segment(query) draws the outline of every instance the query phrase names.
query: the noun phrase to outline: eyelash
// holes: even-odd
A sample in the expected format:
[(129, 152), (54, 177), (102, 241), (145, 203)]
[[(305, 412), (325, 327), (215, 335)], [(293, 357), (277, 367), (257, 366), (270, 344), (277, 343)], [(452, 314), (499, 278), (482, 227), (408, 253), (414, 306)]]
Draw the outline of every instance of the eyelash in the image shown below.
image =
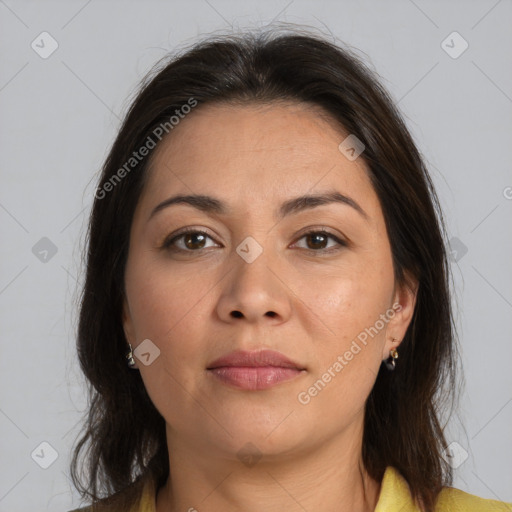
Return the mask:
[[(183, 249), (172, 247), (176, 241), (186, 235), (193, 234), (201, 234), (213, 240), (213, 239), (209, 233), (200, 229), (187, 229), (189, 230), (179, 232), (171, 237), (167, 238), (162, 245), (161, 248), (170, 250), (170, 251), (186, 253), (200, 252), (205, 249), (192, 250), (188, 249)], [(327, 253), (327, 254), (338, 251), (342, 248), (347, 246), (347, 242), (340, 239), (330, 232), (322, 228), (318, 229), (313, 229), (302, 234), (298, 240), (313, 234), (320, 234), (332, 239), (340, 246), (336, 248), (324, 249), (303, 249), (316, 255), (316, 253)]]

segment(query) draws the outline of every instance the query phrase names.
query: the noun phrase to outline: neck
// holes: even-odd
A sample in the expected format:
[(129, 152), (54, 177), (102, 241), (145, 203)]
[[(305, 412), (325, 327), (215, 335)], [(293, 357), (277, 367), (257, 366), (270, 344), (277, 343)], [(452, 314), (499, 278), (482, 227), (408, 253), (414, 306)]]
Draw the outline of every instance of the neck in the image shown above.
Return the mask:
[(321, 510), (325, 512), (367, 512), (374, 511), (380, 492), (380, 483), (371, 478), (364, 468), (361, 457), (361, 442), (353, 444), (353, 433), (342, 433), (334, 439), (310, 448), (308, 452), (293, 456), (263, 457), (255, 464), (249, 467), (240, 463), (235, 454), (231, 457), (210, 456), (172, 438), (167, 430), (167, 435), (170, 458), (170, 477), (164, 486), (157, 491), (156, 512), (198, 511), (205, 512), (223, 511), (232, 512), (243, 510), (247, 512), (273, 511), (302, 512), (306, 510)]

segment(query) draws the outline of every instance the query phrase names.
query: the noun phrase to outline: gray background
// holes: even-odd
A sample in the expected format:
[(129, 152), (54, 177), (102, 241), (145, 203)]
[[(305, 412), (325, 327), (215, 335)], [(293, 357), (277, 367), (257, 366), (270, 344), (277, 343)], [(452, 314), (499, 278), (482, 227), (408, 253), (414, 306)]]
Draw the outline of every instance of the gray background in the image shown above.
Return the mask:
[[(458, 488), (484, 497), (512, 501), (512, 345), (510, 335), (512, 324), (511, 216), (512, 204), (511, 139), (512, 125), (512, 4), (511, 0), (459, 1), (400, 0), (383, 2), (273, 0), (239, 2), (223, 0), (163, 1), (26, 1), (0, 0), (1, 67), (0, 72), (0, 168), (2, 173), (0, 195), (1, 262), (0, 275), (1, 354), (0, 361), (0, 511), (67, 510), (80, 503), (69, 482), (68, 468), (71, 448), (85, 404), (84, 384), (77, 363), (74, 345), (77, 288), (82, 281), (80, 256), (97, 175), (140, 77), (167, 51), (213, 31), (261, 27), (272, 21), (315, 26), (354, 47), (379, 75), (397, 103), (431, 170), (443, 204), (452, 241), (456, 307), (466, 384), (459, 413), (450, 423), (449, 440), (458, 443), (451, 446)], [(51, 49), (49, 36), (38, 36), (47, 30), (60, 46), (46, 59), (30, 47), (38, 43), (40, 52)], [(453, 59), (444, 49), (458, 53), (464, 43), (453, 36), (442, 43), (455, 30), (470, 44), (465, 52)]]

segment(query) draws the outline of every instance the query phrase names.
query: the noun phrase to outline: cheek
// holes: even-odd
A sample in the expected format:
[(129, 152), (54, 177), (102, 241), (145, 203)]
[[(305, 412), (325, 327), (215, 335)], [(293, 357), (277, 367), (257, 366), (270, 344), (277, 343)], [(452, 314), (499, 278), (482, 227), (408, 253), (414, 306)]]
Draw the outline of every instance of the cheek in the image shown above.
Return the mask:
[(295, 282), (294, 292), (301, 300), (297, 302), (297, 307), (302, 307), (304, 317), (309, 308), (309, 319), (315, 324), (308, 326), (312, 329), (316, 328), (318, 335), (325, 330), (325, 345), (331, 347), (343, 347), (344, 342), (350, 341), (362, 331), (373, 326), (380, 316), (386, 312), (389, 307), (393, 291), (393, 272), (391, 266), (373, 263), (372, 265), (362, 264), (353, 264), (337, 268), (335, 271), (321, 277), (315, 276), (311, 279), (297, 276)]
[[(392, 317), (389, 313), (394, 281), (392, 267), (389, 261), (382, 260), (371, 265), (365, 264), (347, 266), (323, 280), (323, 286), (314, 288), (303, 281), (302, 297), (306, 297), (304, 311), (310, 310), (309, 317), (315, 325), (316, 331), (315, 355), (316, 359), (311, 376), (303, 390), (321, 409), (336, 417), (358, 410), (362, 407), (374, 383), (381, 364), (382, 347), (385, 341), (387, 324)], [(333, 403), (339, 404), (337, 408), (332, 408)]]
[(130, 309), (138, 339), (142, 337), (163, 341), (181, 329), (190, 327), (196, 324), (201, 298), (205, 296), (209, 288), (208, 283), (189, 274), (185, 270), (178, 272), (172, 269), (168, 264), (152, 261), (144, 262), (141, 258), (141, 265), (134, 260), (134, 264), (126, 269), (126, 287), (130, 305)]
[[(199, 345), (204, 338), (204, 326), (211, 320), (207, 314), (208, 291), (212, 289), (212, 284), (195, 272), (193, 277), (185, 272), (177, 272), (164, 263), (152, 261), (147, 264), (137, 264), (127, 268), (126, 279), (126, 290), (129, 298), (130, 310), (137, 344), (148, 338), (160, 349), (159, 358), (150, 366), (140, 368), (147, 385), (148, 391), (162, 389), (169, 390), (169, 386), (174, 387), (176, 382), (168, 375), (176, 377), (180, 384), (187, 386), (192, 381), (194, 373), (201, 364), (204, 351)], [(178, 386), (175, 391), (180, 391)]]
[(188, 274), (170, 270), (169, 267), (153, 261), (146, 264), (135, 264), (126, 270), (126, 291), (129, 298), (130, 310), (137, 344), (149, 338), (160, 351), (159, 356), (149, 365), (138, 364), (145, 387), (154, 405), (170, 424), (179, 424), (180, 418), (189, 415), (198, 414), (197, 406), (189, 401), (190, 393), (199, 396), (195, 390), (198, 370), (202, 363), (198, 356), (204, 352), (199, 345), (204, 336), (204, 326), (208, 320), (205, 315), (203, 299), (211, 287), (196, 275), (194, 279)]

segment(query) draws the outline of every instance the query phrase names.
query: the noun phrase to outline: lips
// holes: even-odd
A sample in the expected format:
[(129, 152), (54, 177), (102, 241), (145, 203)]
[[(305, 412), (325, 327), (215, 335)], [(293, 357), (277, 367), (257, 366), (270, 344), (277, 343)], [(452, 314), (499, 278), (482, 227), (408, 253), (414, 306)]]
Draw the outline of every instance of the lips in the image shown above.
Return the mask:
[(251, 352), (247, 351), (234, 351), (227, 355), (217, 359), (208, 365), (207, 369), (213, 369), (223, 367), (272, 367), (291, 368), (299, 370), (305, 369), (305, 368), (278, 352), (270, 350), (264, 350), (260, 351), (255, 351)]
[(263, 390), (297, 377), (305, 372), (305, 368), (278, 352), (269, 350), (252, 352), (236, 351), (217, 359), (208, 365), (207, 370), (223, 383), (240, 389), (251, 390)]

